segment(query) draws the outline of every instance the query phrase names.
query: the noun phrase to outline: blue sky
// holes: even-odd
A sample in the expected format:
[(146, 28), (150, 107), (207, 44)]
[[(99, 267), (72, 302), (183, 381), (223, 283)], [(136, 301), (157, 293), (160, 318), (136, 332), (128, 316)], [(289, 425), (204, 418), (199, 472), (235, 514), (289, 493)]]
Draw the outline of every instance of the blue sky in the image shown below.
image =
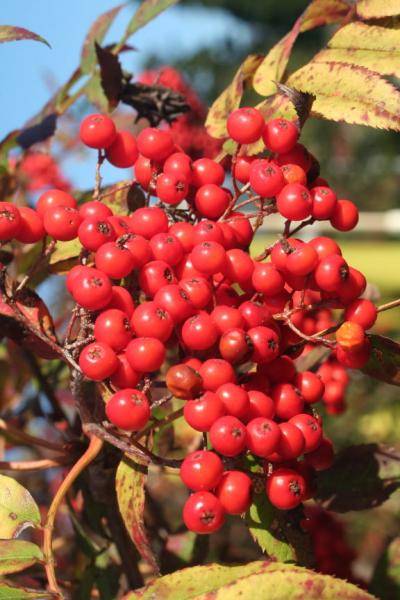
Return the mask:
[[(2, 82), (2, 93), (0, 97), (0, 138), (13, 129), (21, 127), (47, 100), (51, 91), (64, 82), (78, 64), (82, 43), (89, 28), (97, 16), (118, 4), (118, 0), (2, 0), (0, 18), (2, 24), (23, 26), (45, 37), (51, 45), (51, 49), (39, 43), (27, 41), (0, 44), (0, 78)], [(182, 7), (178, 5), (167, 10), (129, 40), (139, 51), (124, 54), (123, 65), (132, 72), (138, 72), (141, 65), (149, 54), (155, 54), (163, 64), (173, 57), (191, 54), (203, 47), (215, 48), (227, 38), (234, 40), (248, 40), (251, 33), (249, 28), (224, 11), (199, 7)], [(75, 185), (85, 187), (91, 184), (91, 168), (71, 162), (66, 164), (67, 174), (73, 176)], [(134, 3), (129, 3), (119, 14), (107, 38), (108, 42), (117, 40), (134, 11)], [(117, 175), (106, 168), (106, 180), (122, 176), (122, 172)]]

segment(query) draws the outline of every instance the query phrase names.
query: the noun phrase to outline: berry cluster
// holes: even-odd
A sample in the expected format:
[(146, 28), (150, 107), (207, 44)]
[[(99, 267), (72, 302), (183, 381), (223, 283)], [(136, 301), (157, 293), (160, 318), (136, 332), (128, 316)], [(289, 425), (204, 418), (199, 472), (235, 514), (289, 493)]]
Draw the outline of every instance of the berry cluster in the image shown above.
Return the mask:
[[(242, 108), (231, 113), (226, 124), (230, 137), (240, 145), (232, 166), (233, 191), (224, 185), (226, 175), (220, 163), (206, 157), (193, 160), (176, 145), (169, 131), (150, 128), (143, 129), (136, 138), (127, 131), (117, 131), (110, 117), (92, 114), (81, 123), (81, 142), (96, 150), (114, 166), (124, 168), (134, 165), (136, 182), (147, 192), (147, 205), (119, 217), (98, 197), (79, 206), (71, 195), (56, 189), (41, 194), (35, 210), (2, 202), (0, 208), (0, 239), (33, 243), (47, 235), (60, 242), (78, 238), (82, 247), (80, 263), (69, 271), (66, 286), (94, 336), (78, 346), (80, 371), (90, 380), (104, 381), (112, 393), (105, 406), (108, 420), (116, 429), (139, 434), (146, 427), (158, 426), (152, 418), (152, 391), (162, 386), (183, 403), (183, 417), (192, 428), (204, 434), (204, 447), (185, 456), (180, 469), (182, 481), (192, 492), (182, 514), (187, 527), (198, 533), (209, 533), (221, 527), (225, 513), (242, 514), (251, 504), (253, 478), (246, 468), (246, 454), (262, 469), (265, 491), (272, 505), (286, 511), (315, 495), (315, 472), (329, 467), (333, 459), (332, 443), (323, 436), (322, 421), (313, 408), (321, 399), (333, 415), (342, 411), (347, 375), (344, 367), (361, 368), (368, 358), (369, 346), (365, 331), (375, 323), (377, 309), (370, 301), (360, 298), (366, 286), (365, 276), (346, 262), (337, 243), (329, 237), (317, 237), (306, 242), (295, 236), (307, 223), (328, 219), (340, 232), (352, 229), (358, 221), (357, 207), (349, 200), (337, 199), (335, 192), (318, 176), (316, 161), (298, 141), (299, 131), (293, 122), (278, 118), (267, 122), (256, 108)], [(279, 213), (285, 220), (283, 235), (260, 256), (252, 258), (247, 251), (258, 226), (271, 213)], [(297, 371), (295, 359), (318, 345), (326, 346), (330, 354), (317, 371)], [(263, 138), (265, 149), (263, 156), (246, 156), (243, 146)], [(343, 321), (337, 322), (337, 309), (343, 310)]]

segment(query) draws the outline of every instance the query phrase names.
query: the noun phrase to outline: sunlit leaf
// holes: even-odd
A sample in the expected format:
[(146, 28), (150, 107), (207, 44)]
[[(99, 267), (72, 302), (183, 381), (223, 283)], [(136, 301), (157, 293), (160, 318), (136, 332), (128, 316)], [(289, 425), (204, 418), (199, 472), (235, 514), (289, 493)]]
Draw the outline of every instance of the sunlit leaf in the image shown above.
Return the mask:
[(176, 4), (180, 0), (143, 0), (138, 9), (128, 24), (126, 32), (127, 37), (131, 35), (146, 24), (172, 5)]
[(40, 526), (40, 515), (38, 507), (28, 490), (26, 489), (14, 479), (0, 474), (0, 539), (9, 539), (17, 537), (21, 531), (30, 526)]
[(55, 251), (51, 254), (49, 262), (50, 270), (54, 273), (64, 273), (69, 271), (71, 267), (78, 257), (82, 248), (79, 239), (74, 239), (74, 240), (63, 242), (58, 241)]
[(42, 590), (31, 589), (23, 587), (17, 587), (11, 584), (10, 582), (0, 579), (0, 600), (52, 600), (50, 599), (57, 600), (53, 593)]
[(400, 92), (390, 83), (384, 80), (377, 74), (365, 68), (342, 63), (313, 61), (291, 75), (286, 83), (291, 87), (314, 94), (316, 98), (312, 110), (312, 115), (336, 121), (343, 121), (348, 123), (365, 125), (377, 128), (400, 130)]
[(381, 505), (400, 487), (400, 451), (392, 448), (376, 444), (364, 444), (357, 446), (351, 446), (340, 451), (337, 455), (331, 468), (318, 474), (317, 498), (323, 502), (324, 508), (339, 512), (343, 512), (366, 509)]
[(124, 521), (127, 530), (138, 551), (144, 560), (149, 563), (154, 571), (158, 573), (158, 566), (148, 538), (144, 523), (145, 487), (145, 483), (147, 475), (147, 466), (135, 463), (131, 460), (125, 458), (120, 462), (117, 470), (115, 483), (119, 509)]
[(300, 30), (302, 32), (321, 26), (339, 22), (347, 15), (351, 8), (346, 0), (313, 0), (306, 9), (303, 14)]
[(231, 111), (239, 107), (245, 86), (251, 81), (253, 76), (262, 60), (262, 56), (258, 55), (249, 55), (242, 64), (236, 73), (231, 83), (214, 102), (209, 111), (207, 117), (205, 124), (210, 135), (216, 138), (224, 138), (228, 136), (226, 125), (226, 119)]
[(349, 24), (342, 28), (329, 40), (327, 48), (318, 53), (315, 59), (319, 61), (336, 62), (343, 62), (364, 67), (384, 75), (400, 75), (400, 30), (376, 26), (370, 26), (359, 22)]
[(398, 0), (358, 0), (356, 5), (357, 13), (360, 17), (367, 19), (375, 18), (379, 18), (398, 15), (400, 14), (400, 4)]
[(27, 29), (21, 27), (1, 25), (0, 28), (0, 43), (5, 42), (25, 40), (31, 40), (40, 42), (45, 44), (50, 48), (50, 44), (41, 36)]
[(104, 38), (115, 18), (123, 6), (122, 3), (99, 16), (92, 25), (84, 41), (81, 56), (81, 69), (83, 73), (90, 73), (96, 64), (96, 57), (95, 42), (101, 44)]
[(377, 335), (368, 335), (371, 345), (371, 351), (369, 360), (367, 364), (363, 369), (363, 372), (370, 376), (394, 385), (400, 386), (400, 344), (388, 338)]
[(27, 541), (21, 540), (0, 540), (0, 575), (8, 574), (21, 571), (42, 560), (43, 560), (43, 555), (41, 550), (37, 545)]

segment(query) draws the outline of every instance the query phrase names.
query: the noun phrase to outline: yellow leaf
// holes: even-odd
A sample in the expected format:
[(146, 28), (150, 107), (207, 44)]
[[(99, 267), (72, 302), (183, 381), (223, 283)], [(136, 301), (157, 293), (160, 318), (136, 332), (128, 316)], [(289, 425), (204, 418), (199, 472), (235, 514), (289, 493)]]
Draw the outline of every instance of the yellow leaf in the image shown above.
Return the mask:
[(228, 137), (226, 126), (226, 120), (231, 111), (239, 107), (245, 86), (252, 78), (258, 66), (262, 60), (262, 56), (258, 55), (249, 55), (242, 64), (236, 73), (231, 83), (214, 102), (208, 113), (205, 125), (210, 135), (218, 139)]
[(364, 67), (384, 75), (398, 75), (400, 71), (400, 30), (376, 26), (370, 26), (360, 22), (350, 24), (340, 29), (331, 39), (328, 43), (328, 48), (319, 52), (315, 58), (318, 62), (343, 62)]
[(344, 0), (314, 0), (309, 5), (302, 15), (302, 21), (300, 31), (304, 32), (317, 27), (338, 22), (349, 12), (350, 8), (349, 4)]
[(342, 63), (313, 61), (292, 74), (286, 84), (301, 91), (312, 93), (316, 96), (312, 111), (313, 116), (320, 116), (335, 121), (342, 121), (353, 124), (359, 124), (378, 128), (400, 130), (400, 93), (393, 85), (386, 81), (377, 74), (365, 68)]
[(379, 18), (383, 17), (399, 15), (400, 13), (400, 4), (399, 0), (359, 0), (356, 5), (357, 9), (357, 14), (361, 17), (366, 19), (373, 18)]

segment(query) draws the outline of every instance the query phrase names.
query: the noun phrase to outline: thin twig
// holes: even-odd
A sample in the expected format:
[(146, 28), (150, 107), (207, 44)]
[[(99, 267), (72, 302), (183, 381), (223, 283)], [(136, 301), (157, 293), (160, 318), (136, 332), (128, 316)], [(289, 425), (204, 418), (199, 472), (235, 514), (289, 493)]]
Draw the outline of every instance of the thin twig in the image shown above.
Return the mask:
[(3, 434), (7, 437), (15, 438), (20, 441), (24, 445), (32, 446), (37, 446), (41, 447), (57, 452), (65, 453), (70, 448), (70, 444), (66, 444), (60, 445), (31, 435), (22, 430), (23, 429), (16, 428), (5, 422), (4, 420), (0, 419), (0, 435)]
[(0, 471), (32, 471), (43, 470), (60, 467), (69, 464), (73, 461), (73, 457), (69, 456), (65, 456), (57, 459), (44, 459), (21, 461), (0, 461)]
[(390, 309), (400, 306), (400, 299), (399, 299), (392, 301), (379, 306), (378, 308), (377, 306), (377, 312), (383, 312)]

